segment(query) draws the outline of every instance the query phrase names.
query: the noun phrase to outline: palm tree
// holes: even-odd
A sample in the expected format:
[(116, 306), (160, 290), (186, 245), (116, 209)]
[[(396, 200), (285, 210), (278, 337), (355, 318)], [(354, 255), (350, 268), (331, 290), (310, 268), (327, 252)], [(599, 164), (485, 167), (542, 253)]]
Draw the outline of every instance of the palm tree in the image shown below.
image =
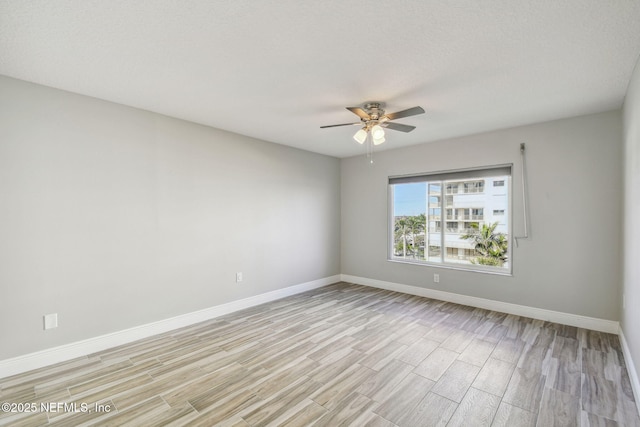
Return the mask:
[(407, 237), (410, 232), (410, 222), (409, 217), (397, 217), (395, 221), (395, 225), (394, 229), (395, 235), (396, 240), (400, 238), (402, 239), (402, 251), (403, 257), (406, 257), (407, 249)]
[(507, 259), (508, 241), (504, 233), (496, 233), (495, 230), (498, 226), (498, 222), (491, 224), (483, 224), (481, 228), (476, 222), (469, 225), (474, 230), (467, 234), (461, 236), (461, 239), (472, 240), (475, 245), (476, 251), (480, 256), (471, 262), (475, 264), (501, 266)]
[(420, 215), (408, 217), (408, 225), (412, 238), (412, 244), (414, 249), (413, 253), (415, 258), (419, 253), (419, 246), (417, 240), (417, 235), (423, 232), (426, 228), (426, 216), (423, 212)]

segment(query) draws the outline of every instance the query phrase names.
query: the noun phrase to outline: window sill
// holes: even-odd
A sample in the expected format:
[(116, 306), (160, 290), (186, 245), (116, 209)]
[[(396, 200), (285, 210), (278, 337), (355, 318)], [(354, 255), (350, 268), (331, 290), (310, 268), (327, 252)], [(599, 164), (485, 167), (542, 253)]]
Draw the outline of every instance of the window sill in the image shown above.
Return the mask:
[(387, 259), (388, 262), (403, 264), (414, 265), (424, 267), (429, 267), (461, 271), (478, 273), (495, 275), (502, 276), (513, 277), (513, 274), (511, 270), (507, 271), (501, 271), (478, 268), (472, 268), (464, 267), (448, 264), (443, 265), (438, 263), (428, 262), (417, 262), (405, 261), (397, 259)]

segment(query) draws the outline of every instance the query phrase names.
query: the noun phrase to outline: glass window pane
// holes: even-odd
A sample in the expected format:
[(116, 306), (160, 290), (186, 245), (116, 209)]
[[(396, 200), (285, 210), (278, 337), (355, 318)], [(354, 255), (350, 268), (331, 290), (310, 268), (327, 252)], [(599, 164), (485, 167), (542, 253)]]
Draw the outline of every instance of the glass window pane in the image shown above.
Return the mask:
[(393, 238), (391, 251), (393, 258), (407, 260), (424, 260), (425, 242), (425, 231), (427, 224), (427, 209), (432, 213), (432, 209), (439, 209), (439, 200), (429, 197), (429, 208), (427, 208), (427, 184), (423, 182), (419, 183), (399, 184), (393, 185)]

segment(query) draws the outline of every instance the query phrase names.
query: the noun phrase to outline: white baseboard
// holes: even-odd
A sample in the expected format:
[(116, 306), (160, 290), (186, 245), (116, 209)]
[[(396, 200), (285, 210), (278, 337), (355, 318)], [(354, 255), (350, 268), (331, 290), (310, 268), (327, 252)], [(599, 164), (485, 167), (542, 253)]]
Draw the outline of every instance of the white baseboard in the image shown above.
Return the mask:
[[(635, 398), (637, 403), (640, 396), (640, 382), (637, 371), (635, 365), (631, 356), (630, 350), (622, 329), (621, 327), (619, 330), (619, 336), (627, 369)], [(637, 411), (640, 416), (640, 406), (636, 405)]]
[(408, 285), (342, 274), (341, 277), (342, 281), (388, 290), (471, 306), (505, 313), (537, 319), (572, 326), (614, 334), (618, 334), (620, 322), (571, 314), (509, 303), (475, 297)]
[(147, 324), (116, 332), (12, 358), (0, 361), (0, 378), (2, 378), (62, 362), (159, 334), (204, 321), (247, 308), (335, 283), (340, 281), (340, 274), (300, 284), (212, 307), (202, 310)]

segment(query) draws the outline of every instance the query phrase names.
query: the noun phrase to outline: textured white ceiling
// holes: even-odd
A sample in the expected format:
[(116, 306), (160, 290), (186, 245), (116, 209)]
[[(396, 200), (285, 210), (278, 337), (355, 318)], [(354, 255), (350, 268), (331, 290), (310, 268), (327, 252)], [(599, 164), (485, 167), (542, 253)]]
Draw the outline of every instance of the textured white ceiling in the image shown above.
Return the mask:
[(501, 128), (620, 108), (640, 47), (640, 0), (439, 0), (358, 1), (344, 0), (303, 1), (299, 0), (120, 0), (0, 1), (0, 74), (168, 115), (270, 141), (338, 157), (364, 154), (364, 149), (351, 138), (357, 127), (318, 129), (322, 125), (357, 121), (357, 117), (343, 108), (371, 101), (384, 101), (389, 112), (421, 105), (428, 113), (397, 121), (418, 127), (410, 134), (388, 131), (387, 142), (378, 148), (388, 149)]

